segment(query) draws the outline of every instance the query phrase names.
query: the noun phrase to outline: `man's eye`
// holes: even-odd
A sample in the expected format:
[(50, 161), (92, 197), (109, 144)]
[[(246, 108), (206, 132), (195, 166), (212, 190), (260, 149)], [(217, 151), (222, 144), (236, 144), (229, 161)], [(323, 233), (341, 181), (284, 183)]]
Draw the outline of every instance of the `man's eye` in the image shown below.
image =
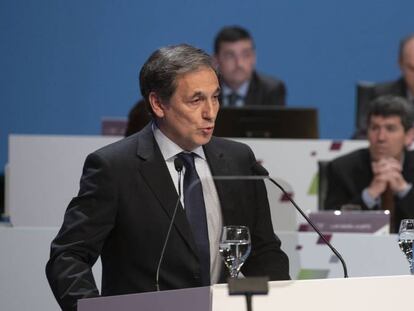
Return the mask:
[(236, 57), (232, 54), (224, 54), (224, 58), (227, 60), (229, 60), (234, 58)]
[(190, 103), (195, 104), (199, 103), (201, 100), (201, 98), (195, 98), (191, 100)]

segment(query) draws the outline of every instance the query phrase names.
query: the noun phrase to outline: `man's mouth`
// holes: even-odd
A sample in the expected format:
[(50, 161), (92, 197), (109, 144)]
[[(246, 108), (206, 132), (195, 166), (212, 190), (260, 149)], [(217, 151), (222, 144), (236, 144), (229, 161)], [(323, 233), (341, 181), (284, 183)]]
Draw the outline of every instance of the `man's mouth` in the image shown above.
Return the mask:
[(203, 133), (204, 134), (211, 134), (213, 132), (214, 128), (214, 126), (210, 126), (208, 127), (202, 127), (201, 130)]

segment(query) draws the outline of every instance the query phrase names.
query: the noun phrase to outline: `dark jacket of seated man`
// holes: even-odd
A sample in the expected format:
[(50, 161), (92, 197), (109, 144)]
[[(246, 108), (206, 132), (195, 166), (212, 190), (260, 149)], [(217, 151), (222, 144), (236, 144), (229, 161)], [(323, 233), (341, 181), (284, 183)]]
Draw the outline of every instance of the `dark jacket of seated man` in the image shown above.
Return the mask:
[[(373, 173), (371, 167), (371, 157), (368, 149), (361, 149), (338, 158), (329, 163), (327, 170), (328, 177), (328, 190), (325, 205), (326, 209), (334, 210), (339, 209), (346, 204), (352, 204), (359, 205), (362, 210), (381, 210), (380, 201), (375, 201), (374, 206), (368, 207), (363, 198), (363, 192), (369, 185), (373, 178)], [(402, 196), (395, 195), (395, 222), (393, 225), (393, 232), (397, 232), (400, 221), (407, 218), (414, 218), (414, 189), (412, 188)], [(413, 185), (414, 181), (414, 151), (405, 152), (402, 174), (405, 180)]]

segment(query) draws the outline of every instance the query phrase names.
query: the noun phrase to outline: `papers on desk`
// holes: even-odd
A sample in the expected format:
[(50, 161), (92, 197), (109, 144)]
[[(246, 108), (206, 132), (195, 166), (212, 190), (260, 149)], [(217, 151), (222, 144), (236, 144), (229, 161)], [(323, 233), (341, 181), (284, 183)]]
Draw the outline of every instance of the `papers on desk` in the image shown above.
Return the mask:
[[(310, 213), (309, 217), (322, 232), (337, 232), (360, 233), (370, 233), (378, 235), (389, 234), (389, 227), (390, 215), (385, 211), (320, 211)], [(301, 224), (298, 231), (313, 231), (309, 224)]]

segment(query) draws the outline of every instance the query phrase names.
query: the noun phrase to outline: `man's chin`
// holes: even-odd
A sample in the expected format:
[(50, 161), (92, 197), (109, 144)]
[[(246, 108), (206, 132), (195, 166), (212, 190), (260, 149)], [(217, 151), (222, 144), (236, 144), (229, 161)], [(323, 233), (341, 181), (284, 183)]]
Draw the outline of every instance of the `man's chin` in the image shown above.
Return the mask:
[(371, 156), (372, 160), (377, 161), (381, 160), (382, 159), (386, 159), (395, 157), (387, 152), (374, 152), (376, 153), (371, 153)]
[(212, 134), (203, 134), (205, 135), (201, 135), (203, 136), (198, 138), (200, 139), (197, 139), (196, 144), (197, 142), (197, 145), (201, 146), (206, 144), (211, 140)]

